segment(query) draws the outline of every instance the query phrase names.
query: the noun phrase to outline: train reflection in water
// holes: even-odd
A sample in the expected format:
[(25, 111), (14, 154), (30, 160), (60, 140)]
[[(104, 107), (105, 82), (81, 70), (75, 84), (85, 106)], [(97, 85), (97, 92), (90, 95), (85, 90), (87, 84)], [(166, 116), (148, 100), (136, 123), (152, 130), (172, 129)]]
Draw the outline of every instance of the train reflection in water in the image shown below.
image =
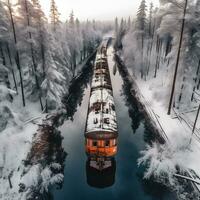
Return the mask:
[(90, 166), (90, 162), (89, 158), (88, 161), (86, 162), (86, 166), (87, 184), (90, 185), (91, 187), (100, 188), (104, 188), (112, 186), (115, 182), (116, 163), (116, 162), (114, 158), (112, 158), (111, 161), (111, 166), (103, 170), (99, 170)]
[[(114, 183), (114, 179), (115, 171), (116, 166), (114, 158), (117, 152), (117, 139), (118, 135), (117, 130), (117, 124), (115, 108), (113, 96), (112, 86), (110, 76), (108, 65), (107, 56), (107, 50), (108, 38), (102, 42), (99, 48), (97, 53), (95, 63), (93, 76), (91, 86), (90, 100), (89, 102), (85, 133), (85, 147), (86, 153), (88, 157), (87, 166), (87, 178), (89, 184), (93, 185), (95, 177), (99, 179), (99, 183), (109, 184)], [(91, 174), (88, 174), (88, 169), (91, 168)], [(98, 185), (97, 179), (95, 183)], [(107, 179), (108, 183), (104, 183)], [(105, 177), (110, 176), (110, 179)]]

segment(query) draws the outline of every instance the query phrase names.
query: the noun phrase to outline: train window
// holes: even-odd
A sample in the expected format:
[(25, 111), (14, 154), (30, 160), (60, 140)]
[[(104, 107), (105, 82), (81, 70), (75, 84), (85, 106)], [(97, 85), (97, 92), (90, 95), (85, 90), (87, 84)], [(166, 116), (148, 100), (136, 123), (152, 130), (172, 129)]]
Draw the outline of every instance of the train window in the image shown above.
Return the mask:
[(95, 146), (96, 148), (97, 144), (97, 141), (93, 141), (92, 143), (94, 147)]
[(109, 119), (110, 118), (104, 118), (104, 123), (106, 124), (110, 124)]
[(115, 106), (113, 105), (111, 106), (113, 111), (115, 111)]
[(108, 114), (109, 113), (109, 109), (106, 109), (106, 113)]
[(116, 139), (114, 139), (113, 142), (113, 146), (117, 145), (116, 144)]
[(104, 147), (104, 141), (103, 140), (99, 140), (98, 143), (99, 148), (100, 147)]
[(109, 147), (110, 143), (110, 141), (108, 140), (106, 141), (105, 142), (105, 146), (108, 147)]
[(94, 120), (94, 124), (97, 124), (98, 123), (98, 119), (96, 117)]

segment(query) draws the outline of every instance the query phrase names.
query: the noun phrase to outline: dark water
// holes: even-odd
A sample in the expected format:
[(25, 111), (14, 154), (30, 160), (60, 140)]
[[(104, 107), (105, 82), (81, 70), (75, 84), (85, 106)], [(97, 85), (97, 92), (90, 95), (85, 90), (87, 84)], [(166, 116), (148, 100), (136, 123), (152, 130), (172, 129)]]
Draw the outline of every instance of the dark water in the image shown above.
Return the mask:
[(137, 166), (137, 160), (140, 156), (139, 152), (145, 149), (145, 144), (150, 143), (153, 138), (153, 134), (147, 129), (144, 121), (137, 108), (133, 104), (129, 95), (130, 88), (123, 81), (118, 71), (115, 76), (111, 72), (111, 77), (113, 88), (116, 110), (117, 116), (119, 137), (118, 140), (118, 152), (114, 162), (113, 168), (107, 171), (103, 174), (98, 174), (93, 170), (87, 166), (87, 157), (84, 150), (84, 134), (88, 103), (90, 91), (89, 77), (91, 77), (91, 70), (85, 70), (85, 71), (82, 77), (72, 89), (74, 92), (71, 98), (71, 106), (67, 108), (72, 110), (70, 112), (70, 118), (73, 120), (67, 120), (60, 129), (64, 138), (63, 142), (63, 146), (68, 154), (65, 164), (65, 174), (64, 183), (62, 189), (54, 191), (54, 200), (88, 200), (92, 199), (97, 200), (123, 200), (174, 200), (176, 199), (175, 195), (166, 188), (158, 184), (148, 181), (144, 181), (142, 178), (145, 169)]

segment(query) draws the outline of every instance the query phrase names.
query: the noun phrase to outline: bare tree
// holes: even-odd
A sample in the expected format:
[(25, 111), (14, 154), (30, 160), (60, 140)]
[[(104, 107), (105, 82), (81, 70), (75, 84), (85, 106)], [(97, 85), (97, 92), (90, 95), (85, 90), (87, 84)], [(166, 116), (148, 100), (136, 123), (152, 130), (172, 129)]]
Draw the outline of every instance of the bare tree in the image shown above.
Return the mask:
[(167, 114), (170, 115), (171, 113), (171, 109), (173, 101), (174, 94), (176, 83), (177, 74), (179, 65), (179, 62), (181, 50), (183, 37), (184, 30), (185, 24), (185, 20), (186, 12), (187, 8), (188, 0), (185, 0), (185, 4), (183, 12), (183, 16), (181, 28), (180, 37), (178, 49), (176, 61), (175, 70), (173, 80), (171, 92), (170, 99), (169, 103), (168, 110)]
[[(24, 87), (23, 82), (22, 74), (20, 62), (20, 58), (18, 49), (16, 47), (16, 52), (15, 59), (18, 71), (19, 71), (20, 81), (21, 88), (22, 98), (23, 105), (25, 108), (26, 103), (25, 102)], [(11, 24), (12, 28), (13, 35), (15, 46), (17, 45), (17, 38), (16, 34), (15, 23), (13, 17), (13, 13), (12, 6), (10, 2), (10, 0), (7, 0), (7, 4), (10, 17)]]

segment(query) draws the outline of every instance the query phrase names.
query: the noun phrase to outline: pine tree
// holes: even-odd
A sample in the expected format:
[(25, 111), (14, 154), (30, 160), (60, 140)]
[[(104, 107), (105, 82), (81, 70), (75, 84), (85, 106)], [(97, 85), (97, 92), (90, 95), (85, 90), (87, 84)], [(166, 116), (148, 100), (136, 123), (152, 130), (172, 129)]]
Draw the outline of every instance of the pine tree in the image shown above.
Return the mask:
[(119, 29), (118, 18), (116, 16), (115, 21), (115, 37), (117, 37)]
[(12, 29), (12, 32), (14, 41), (15, 51), (16, 51), (15, 56), (15, 60), (17, 67), (17, 68), (19, 72), (20, 82), (22, 98), (22, 101), (24, 108), (26, 104), (25, 100), (24, 87), (24, 86), (22, 74), (22, 70), (20, 60), (20, 56), (18, 48), (15, 46), (17, 46), (17, 42), (16, 27), (14, 19), (13, 8), (11, 3), (10, 0), (7, 0), (7, 4), (8, 10), (10, 17), (10, 21)]
[[(28, 38), (30, 39), (25, 42), (28, 42), (30, 47), (30, 53), (32, 62), (33, 70), (33, 75), (35, 79), (35, 82), (37, 93), (39, 93), (38, 96), (40, 102), (41, 108), (42, 111), (43, 109), (43, 105), (41, 96), (41, 92), (39, 80), (38, 73), (38, 66), (36, 58), (36, 52), (38, 51), (34, 50), (38, 47), (34, 47), (34, 42), (35, 44), (37, 43), (36, 38), (33, 37), (34, 33), (32, 32), (38, 32), (37, 27), (34, 26), (32, 22), (35, 16), (34, 14), (36, 6), (35, 8), (32, 3), (28, 0), (19, 0), (18, 5), (19, 3), (19, 13), (21, 13), (21, 16), (24, 22), (22, 22), (24, 26), (26, 29)], [(30, 91), (30, 88), (29, 89)]]
[(115, 21), (115, 31), (114, 35), (115, 33), (115, 38), (114, 49), (117, 50), (119, 42), (119, 28), (118, 19), (116, 16)]
[(50, 112), (48, 111), (58, 107), (61, 106), (62, 97), (66, 92), (66, 85), (65, 83), (66, 79), (59, 70), (59, 66), (57, 61), (55, 60), (55, 56), (57, 48), (56, 49), (54, 38), (49, 34), (47, 39), (48, 43), (48, 47), (46, 51), (45, 52), (45, 56), (46, 60), (45, 65), (45, 78), (43, 82), (42, 83), (43, 94), (45, 98), (46, 102), (46, 109), (45, 107), (46, 112)]
[(47, 30), (45, 26), (45, 25), (47, 22), (47, 20), (39, 2), (39, 0), (32, 0), (32, 3), (34, 7), (33, 19), (34, 21), (32, 22), (36, 28), (37, 30), (37, 36), (38, 44), (39, 44), (38, 48), (40, 48), (40, 52), (39, 55), (41, 55), (42, 65), (43, 75), (43, 79), (45, 76), (45, 68), (44, 70), (45, 64), (45, 55), (44, 57), (45, 51), (45, 38)]
[(69, 17), (69, 25), (71, 29), (74, 29), (75, 25), (74, 14), (73, 10), (72, 10)]
[(131, 17), (129, 15), (127, 26), (127, 31), (129, 31), (131, 27)]
[(146, 29), (147, 20), (146, 17), (146, 9), (147, 11), (146, 1), (144, 0), (142, 0), (137, 13), (136, 27), (137, 29), (142, 31), (143, 33)]
[(149, 69), (151, 64), (151, 56), (153, 45), (154, 30), (153, 25), (154, 27), (153, 18), (153, 4), (151, 1), (149, 9), (148, 24), (148, 39), (147, 54), (146, 70), (146, 75), (150, 74), (149, 73)]
[(152, 28), (153, 14), (153, 4), (151, 1), (149, 11), (148, 24), (148, 30), (149, 36), (151, 39), (153, 34), (152, 31), (153, 33)]
[(137, 13), (136, 28), (138, 32), (138, 40), (140, 40), (140, 46), (139, 44), (141, 51), (141, 78), (143, 78), (144, 74), (144, 57), (143, 59), (144, 55), (144, 40), (146, 28), (147, 23), (146, 14), (146, 10), (147, 6), (146, 5), (146, 1), (144, 0), (142, 0)]
[(8, 88), (9, 87), (10, 89), (10, 83), (8, 77), (8, 73), (13, 70), (11, 65), (10, 68), (8, 64), (6, 61), (6, 53), (5, 51), (8, 44), (8, 42), (10, 39), (9, 31), (10, 31), (9, 21), (7, 13), (1, 1), (0, 3), (0, 59), (2, 63), (3, 67), (2, 71), (3, 69), (7, 69), (3, 71), (5, 72), (1, 72), (1, 79), (2, 77), (4, 81)]
[(52, 27), (54, 32), (56, 31), (57, 27), (60, 23), (60, 18), (59, 20), (60, 13), (58, 11), (57, 4), (56, 6), (55, 0), (51, 0), (50, 16)]
[(185, 0), (185, 4), (183, 12), (182, 27), (181, 25), (180, 37), (178, 49), (176, 61), (175, 70), (173, 80), (171, 92), (170, 99), (169, 103), (168, 110), (167, 114), (170, 115), (171, 113), (172, 104), (173, 100), (174, 94), (176, 83), (177, 75), (179, 64), (180, 55), (181, 51), (183, 36), (185, 24), (186, 9), (187, 9), (188, 0)]

